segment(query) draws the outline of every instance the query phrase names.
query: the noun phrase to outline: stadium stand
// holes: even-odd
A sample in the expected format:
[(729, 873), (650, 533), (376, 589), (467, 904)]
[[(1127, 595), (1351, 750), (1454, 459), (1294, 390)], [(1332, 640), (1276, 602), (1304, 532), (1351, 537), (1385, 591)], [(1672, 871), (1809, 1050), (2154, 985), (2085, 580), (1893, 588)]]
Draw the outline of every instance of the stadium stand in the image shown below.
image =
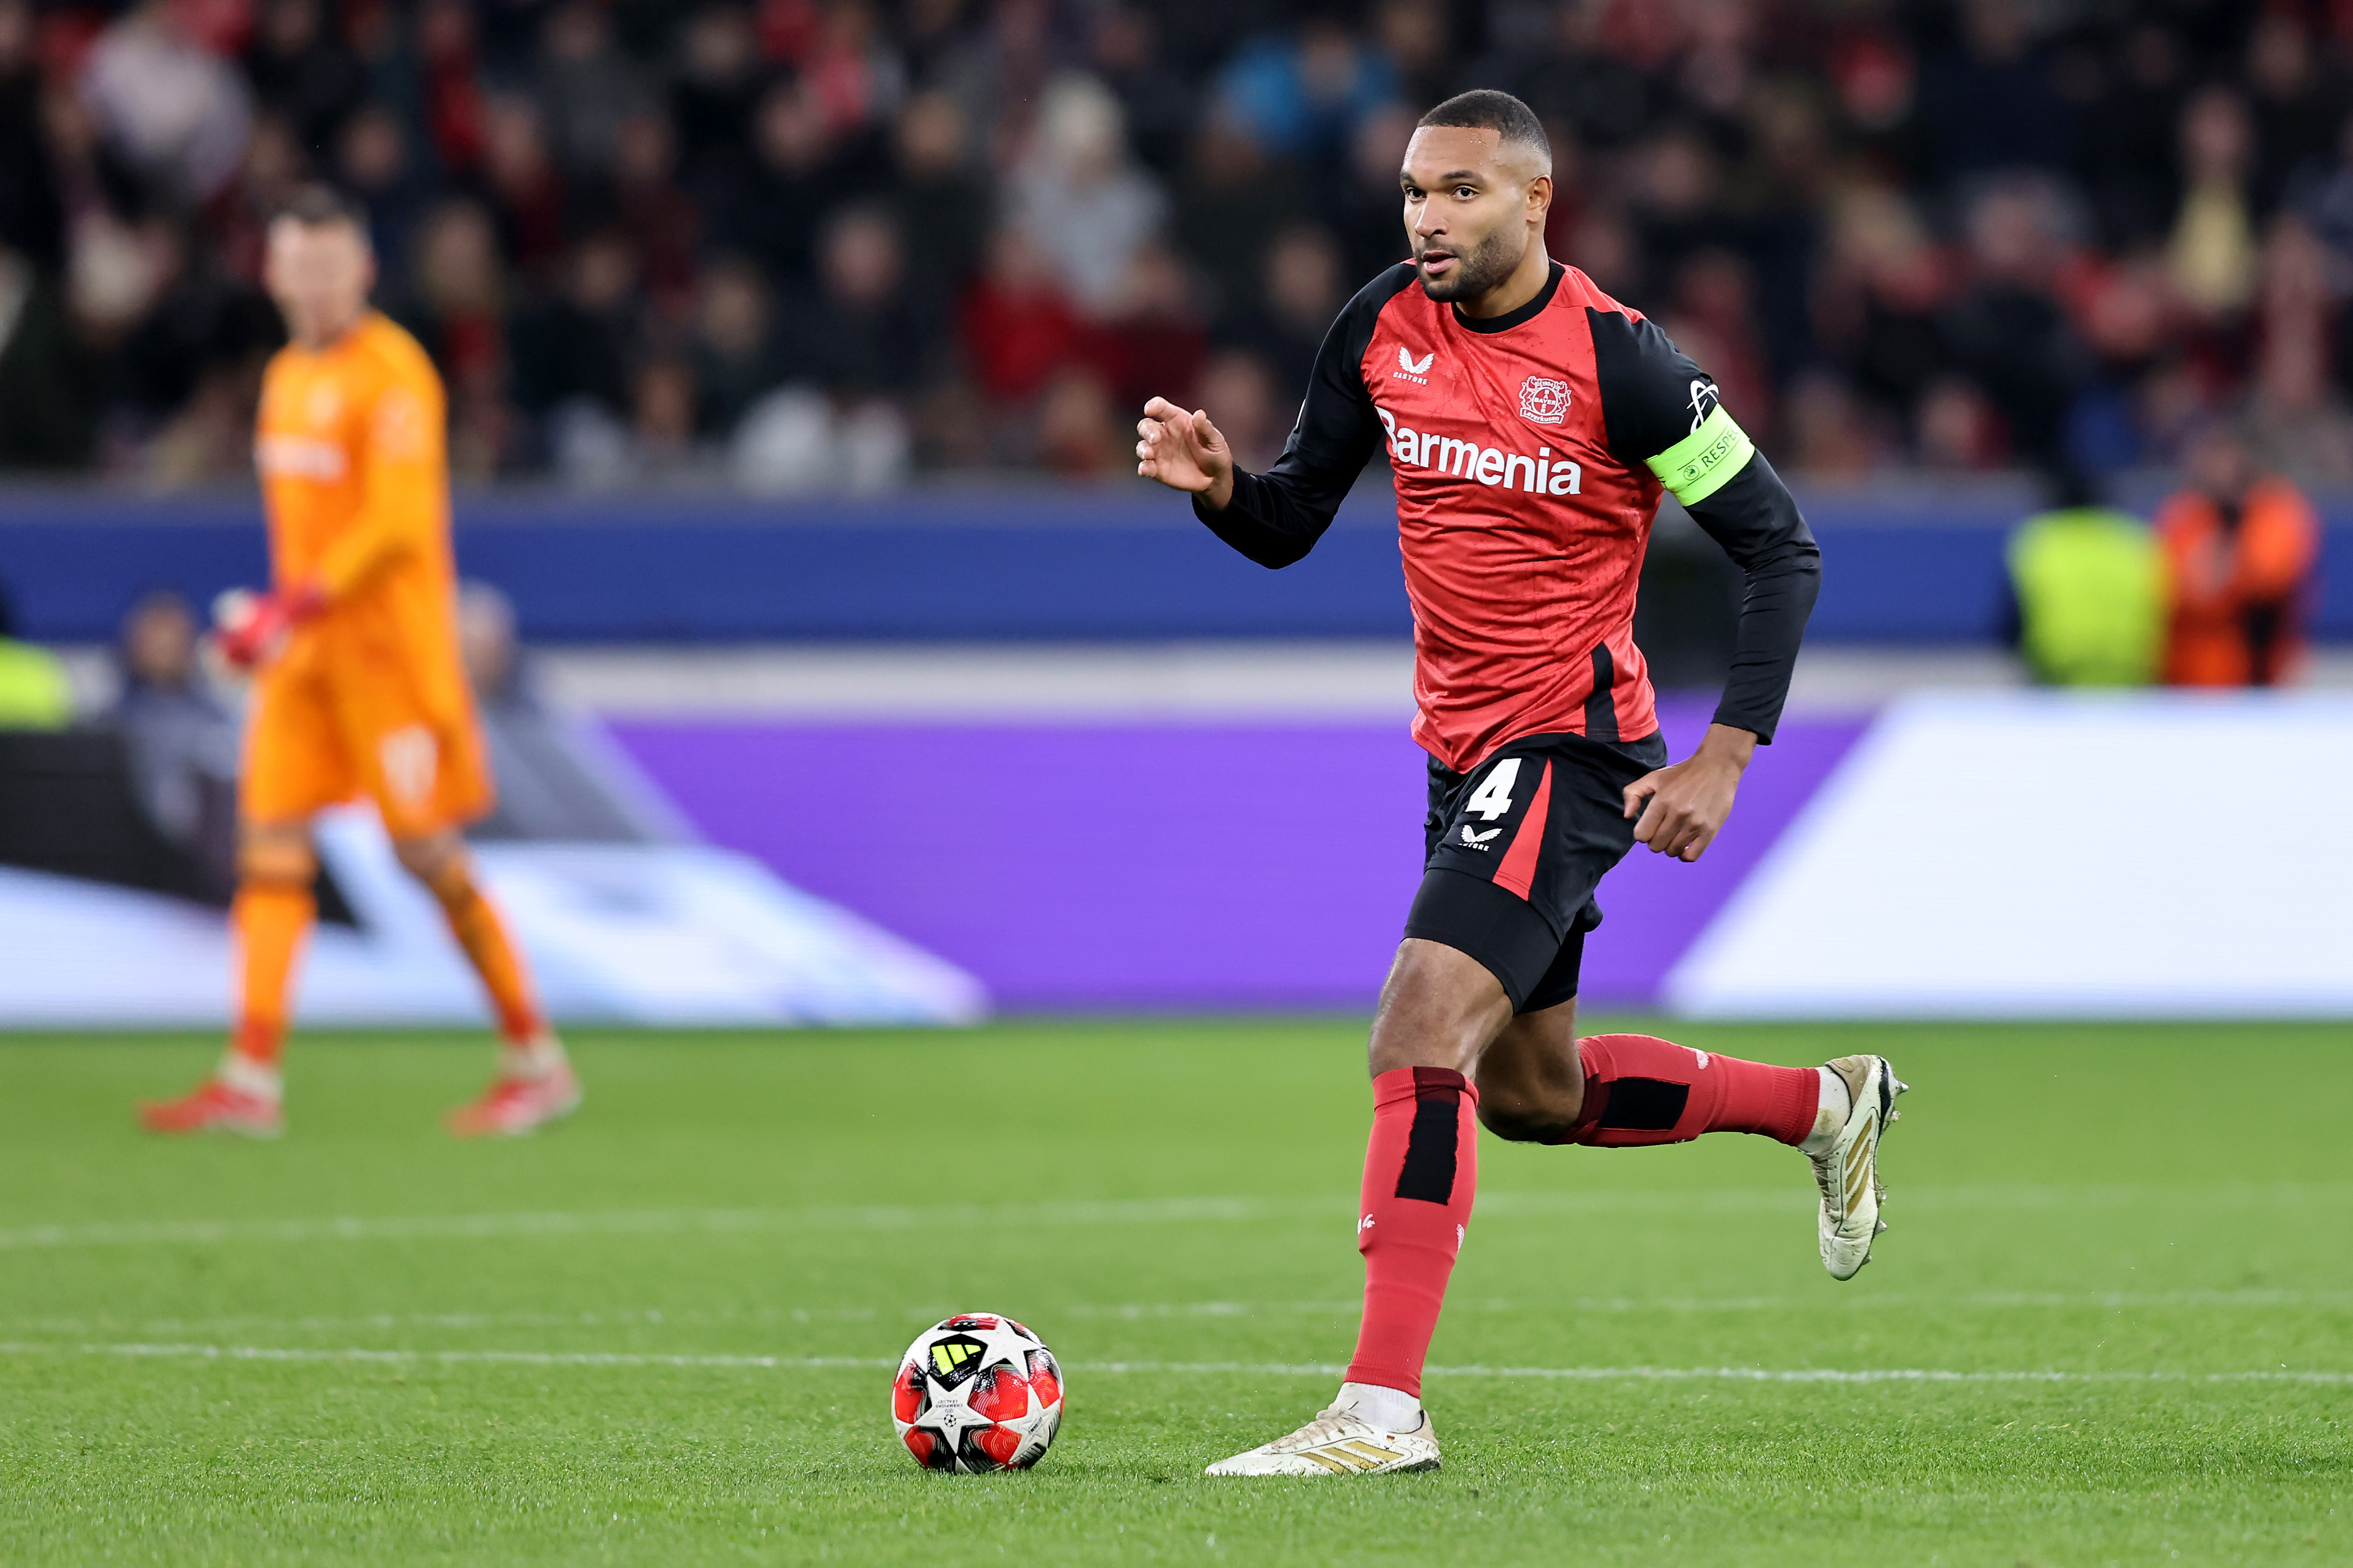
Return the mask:
[(1314, 342), (1339, 300), (1398, 251), (1393, 172), (1418, 108), (1468, 84), (1509, 87), (1546, 117), (1562, 170), (1550, 243), (1692, 349), (1782, 468), (1831, 476), (2072, 463), (2095, 471), (2166, 463), (2215, 407), (2252, 403), (2307, 488), (2353, 482), (2342, 291), (2353, 245), (2348, 33), (2336, 10), (2207, 1), (2119, 5), (1731, 3), (1687, 9), (1618, 0), (1135, 5), (1046, 0), (665, 5), (649, 0), (243, 0), (0, 4), (0, 467), (92, 471), (177, 487), (242, 476), (258, 368), (279, 330), (255, 283), (261, 222), (298, 179), (332, 176), (367, 200), (384, 267), (380, 299), (427, 342), (452, 388), (459, 468), (471, 479), (551, 473), (579, 484), (880, 490), (925, 472), (1008, 469), (1109, 476), (1124, 468), (1126, 410), (1149, 388), (1216, 400), (1246, 458), (1278, 445)]

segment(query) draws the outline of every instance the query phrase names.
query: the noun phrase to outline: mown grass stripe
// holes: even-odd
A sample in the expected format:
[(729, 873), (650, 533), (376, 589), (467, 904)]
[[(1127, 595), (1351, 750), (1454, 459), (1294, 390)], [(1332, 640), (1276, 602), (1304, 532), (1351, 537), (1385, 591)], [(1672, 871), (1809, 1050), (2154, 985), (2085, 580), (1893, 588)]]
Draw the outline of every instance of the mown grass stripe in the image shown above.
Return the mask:
[[(37, 1224), (0, 1230), (0, 1250), (196, 1245), (567, 1237), (589, 1235), (788, 1234), (797, 1232), (912, 1230), (967, 1226), (1071, 1226), (1323, 1219), (1354, 1214), (1353, 1195), (1199, 1197), (989, 1205), (876, 1205), (776, 1209), (719, 1208), (542, 1212)], [(2258, 1184), (1965, 1186), (1898, 1188), (1892, 1206), (1905, 1212), (2112, 1210), (2152, 1205), (2225, 1210), (2353, 1205), (2353, 1184)], [(1784, 1189), (1727, 1189), (1693, 1193), (1642, 1191), (1482, 1194), (1476, 1206), (1482, 1219), (1632, 1213), (1697, 1215), (1809, 1211), (1818, 1200), (1810, 1183)]]
[[(174, 1334), (226, 1331), (307, 1332), (414, 1329), (490, 1331), (504, 1329), (714, 1328), (938, 1319), (953, 1310), (935, 1301), (887, 1307), (781, 1307), (747, 1310), (681, 1308), (545, 1312), (427, 1312), (286, 1316), (259, 1314), (145, 1318), (40, 1316), (0, 1317), (0, 1331), (95, 1337), (106, 1333)], [(1941, 1311), (2141, 1310), (2266, 1310), (2277, 1308), (2353, 1309), (2353, 1289), (2246, 1289), (2158, 1291), (1979, 1292), (1964, 1295), (1894, 1291), (1810, 1297), (1465, 1299), (1449, 1302), (1452, 1313), (1736, 1314), (1799, 1311), (1935, 1309)], [(1152, 1321), (1192, 1319), (1239, 1320), (1262, 1315), (1351, 1316), (1362, 1310), (1359, 1299), (1320, 1300), (1051, 1303), (1031, 1314), (1041, 1323), (1055, 1320)]]
[[(897, 1363), (886, 1358), (634, 1352), (263, 1346), (133, 1342), (121, 1343), (0, 1342), (0, 1356), (66, 1355), (246, 1362), (481, 1364), (543, 1366), (751, 1369), (754, 1370), (887, 1370)], [(2353, 1372), (2285, 1369), (2198, 1373), (2158, 1369), (2110, 1371), (1691, 1367), (1557, 1367), (1469, 1365), (1429, 1367), (1424, 1375), (1438, 1377), (1597, 1381), (1726, 1381), (1771, 1384), (2232, 1384), (2235, 1383), (2353, 1385)], [(1338, 1363), (1111, 1361), (1071, 1363), (1071, 1370), (1084, 1374), (1340, 1376), (1345, 1369)]]

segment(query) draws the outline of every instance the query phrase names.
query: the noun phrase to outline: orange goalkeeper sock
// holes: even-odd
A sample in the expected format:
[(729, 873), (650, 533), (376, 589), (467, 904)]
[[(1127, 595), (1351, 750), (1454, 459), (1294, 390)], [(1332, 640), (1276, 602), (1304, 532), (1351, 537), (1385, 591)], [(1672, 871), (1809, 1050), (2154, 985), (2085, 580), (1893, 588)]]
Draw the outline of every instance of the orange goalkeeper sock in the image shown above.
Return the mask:
[(452, 931), (489, 991), (504, 1038), (514, 1045), (530, 1042), (545, 1028), (525, 964), (496, 908), (478, 887), (465, 860), (455, 859), (427, 884), (442, 907)]
[(230, 914), (241, 957), (241, 999), (239, 1019), (231, 1048), (235, 1057), (274, 1072), (280, 1058), (290, 1010), (290, 976), (315, 915), (315, 901), (309, 881), (248, 877), (241, 880)]

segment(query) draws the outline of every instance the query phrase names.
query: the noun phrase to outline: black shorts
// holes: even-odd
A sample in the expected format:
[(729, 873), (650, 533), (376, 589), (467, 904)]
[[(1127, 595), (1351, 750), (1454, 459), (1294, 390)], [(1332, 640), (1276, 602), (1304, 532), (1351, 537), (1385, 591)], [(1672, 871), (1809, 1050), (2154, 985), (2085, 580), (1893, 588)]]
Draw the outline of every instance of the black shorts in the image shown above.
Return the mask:
[(1452, 946), (1484, 963), (1501, 983), (1518, 1014), (1555, 1006), (1576, 996), (1585, 933), (1601, 923), (1602, 912), (1593, 895), (1599, 880), (1631, 848), (1633, 822), (1624, 816), (1623, 788), (1668, 762), (1665, 742), (1657, 732), (1638, 742), (1599, 742), (1571, 734), (1529, 736), (1509, 743), (1467, 775), (1430, 762), (1426, 868), (1404, 934)]

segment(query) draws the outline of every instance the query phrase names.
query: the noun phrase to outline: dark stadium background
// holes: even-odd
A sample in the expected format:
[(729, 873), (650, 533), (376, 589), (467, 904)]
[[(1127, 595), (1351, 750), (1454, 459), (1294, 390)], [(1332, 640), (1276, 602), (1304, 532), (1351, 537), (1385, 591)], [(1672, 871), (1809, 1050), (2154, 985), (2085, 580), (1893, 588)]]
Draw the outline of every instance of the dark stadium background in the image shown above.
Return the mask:
[(1172, 7), (1052, 0), (770, 0), (739, 6), (639, 0), (161, 0), (139, 5), (0, 4), (0, 241), (30, 285), (0, 364), (0, 465), (177, 488), (242, 480), (255, 380), (278, 331), (254, 280), (263, 218), (298, 179), (337, 179), (371, 205), (388, 310), (420, 333), (453, 387), (457, 461), (467, 482), (549, 477), (575, 485), (866, 489), (978, 472), (1109, 479), (1124, 470), (1130, 410), (1153, 391), (1216, 405), (1246, 455), (1277, 446), (1322, 328), (1355, 286), (1399, 254), (1394, 168), (1418, 109), (1472, 84), (1514, 89), (1545, 116), (1561, 174), (1548, 242), (1686, 345), (1783, 468), (1829, 481), (1914, 470), (1954, 476), (2066, 461), (2101, 472), (2168, 463), (2191, 422), (2244, 398), (2282, 428), (2299, 479), (2353, 482), (2340, 321), (2353, 220), (2344, 8), (2223, 0), (1870, 0), (1314, 5), (1212, 0)]

